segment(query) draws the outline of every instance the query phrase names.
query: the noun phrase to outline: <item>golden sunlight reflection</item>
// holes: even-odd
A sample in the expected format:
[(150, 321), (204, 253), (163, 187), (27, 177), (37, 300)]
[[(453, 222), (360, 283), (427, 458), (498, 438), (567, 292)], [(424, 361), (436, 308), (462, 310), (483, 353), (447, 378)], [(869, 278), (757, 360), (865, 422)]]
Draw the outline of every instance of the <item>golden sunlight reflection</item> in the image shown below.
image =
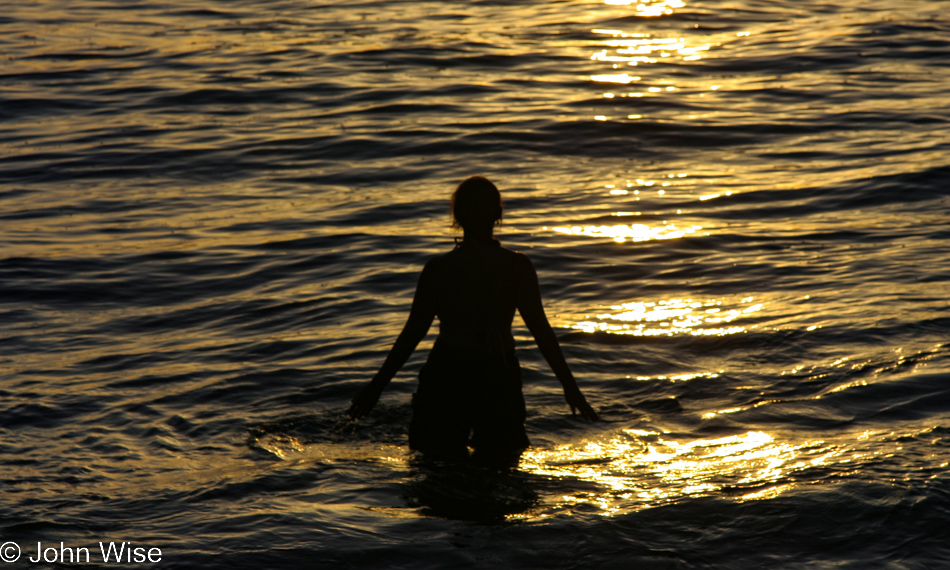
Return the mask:
[(640, 79), (639, 77), (631, 76), (625, 72), (621, 74), (604, 74), (591, 76), (591, 80), (598, 82), (614, 83), (623, 84), (627, 84)]
[(699, 301), (692, 299), (673, 299), (656, 301), (634, 302), (611, 306), (611, 312), (575, 318), (572, 323), (564, 326), (587, 333), (604, 332), (615, 334), (641, 336), (671, 336), (685, 334), (700, 336), (722, 336), (746, 332), (750, 325), (741, 321), (762, 310), (764, 305), (755, 301), (754, 297), (746, 297), (737, 302), (731, 302), (721, 299)]
[(589, 442), (582, 446), (563, 445), (551, 450), (531, 449), (522, 456), (520, 470), (547, 477), (579, 479), (597, 484), (597, 490), (561, 496), (559, 502), (564, 508), (579, 504), (595, 504), (607, 515), (666, 503), (690, 496), (700, 496), (726, 491), (741, 501), (772, 497), (792, 487), (788, 481), (790, 473), (826, 465), (845, 452), (822, 441), (779, 442), (770, 434), (758, 431), (718, 438), (681, 441), (656, 431), (625, 429), (622, 434), (602, 442)]
[(681, 0), (655, 0), (651, 1), (647, 0), (604, 0), (606, 5), (622, 6), (635, 5), (638, 16), (645, 17), (655, 17), (667, 15), (671, 15), (675, 9), (684, 7), (685, 3)]
[[(674, 53), (681, 55), (685, 61), (693, 61), (701, 58), (700, 52), (710, 49), (711, 45), (706, 44), (694, 46), (687, 46), (682, 38), (669, 40), (663, 39), (608, 40), (603, 44), (616, 49), (612, 55), (606, 49), (596, 52), (591, 56), (591, 60), (607, 62), (624, 63), (633, 66), (643, 63), (654, 63), (658, 61), (655, 56), (666, 58), (672, 57)], [(599, 81), (601, 76), (591, 76), (592, 80)], [(620, 34), (624, 37), (628, 34)]]
[(662, 375), (653, 377), (649, 376), (639, 376), (635, 378), (640, 381), (659, 380), (666, 380), (670, 382), (690, 381), (699, 378), (718, 378), (721, 373), (709, 372), (701, 372), (699, 373), (688, 373), (668, 376)]
[[(675, 224), (666, 224), (654, 227), (644, 224), (620, 224), (616, 225), (557, 227), (549, 228), (555, 232), (571, 235), (578, 235), (597, 238), (609, 238), (618, 243), (633, 242), (640, 242), (652, 240), (664, 240), (681, 238), (694, 233), (701, 229), (701, 226), (679, 226)], [(610, 192), (616, 193), (625, 192), (622, 190)]]
[[(607, 93), (603, 97), (613, 99), (653, 97), (663, 96), (686, 89), (684, 96), (691, 97), (690, 92), (699, 86), (693, 85), (673, 85), (673, 75), (663, 78), (634, 75), (623, 71), (632, 67), (652, 65), (665, 60), (668, 64), (678, 60), (687, 65), (702, 59), (710, 49), (721, 44), (711, 41), (708, 36), (691, 33), (669, 37), (657, 37), (650, 32), (608, 28), (593, 28), (590, 33), (603, 37), (589, 58), (593, 61), (606, 64), (607, 69), (589, 76), (591, 82), (616, 86), (636, 85), (642, 81), (645, 85), (625, 93)], [(632, 11), (635, 17), (647, 19), (668, 16), (685, 6), (684, 0), (603, 0), (607, 5), (621, 7), (626, 11)], [(643, 119), (643, 113), (624, 112), (618, 116), (630, 120)], [(609, 121), (617, 117), (604, 114), (593, 117), (598, 121)], [(682, 82), (684, 74), (674, 76)], [(720, 88), (717, 84), (712, 90)]]
[[(683, 61), (695, 61), (702, 58), (702, 53), (712, 48), (714, 44), (706, 43), (697, 43), (695, 39), (689, 39), (684, 37), (668, 38), (655, 38), (648, 34), (628, 32), (621, 30), (595, 29), (591, 33), (610, 36), (601, 43), (606, 48), (595, 52), (590, 56), (590, 60), (611, 63), (616, 70), (620, 64), (636, 66), (642, 63), (655, 63), (661, 58), (681, 57)], [(628, 83), (642, 79), (625, 73), (592, 74), (591, 80), (601, 82)]]

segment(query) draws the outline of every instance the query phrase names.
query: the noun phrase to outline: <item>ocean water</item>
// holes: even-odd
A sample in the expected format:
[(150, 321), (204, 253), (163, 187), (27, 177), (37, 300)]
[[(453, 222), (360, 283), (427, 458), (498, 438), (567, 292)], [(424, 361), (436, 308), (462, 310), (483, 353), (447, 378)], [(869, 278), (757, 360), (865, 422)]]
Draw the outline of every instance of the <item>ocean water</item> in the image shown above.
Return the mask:
[[(60, 564), (84, 547), (101, 564), (100, 542), (161, 551), (161, 561), (117, 564), (174, 568), (948, 568), (950, 558), (950, 15), (939, 1), (813, 0), (489, 0), (432, 2), (9, 0), (0, 18), (0, 553), (12, 568)], [(527, 253), (538, 269), (546, 308), (576, 377), (603, 422), (572, 418), (556, 383), (518, 317), (515, 322), (533, 446), (511, 472), (425, 465), (407, 451), (408, 404), (435, 327), (368, 417), (355, 425), (342, 416), (353, 393), (377, 370), (405, 319), (420, 269), (427, 259), (452, 247), (447, 198), (460, 179), (479, 172), (497, 181), (507, 203), (498, 236), (504, 245)]]

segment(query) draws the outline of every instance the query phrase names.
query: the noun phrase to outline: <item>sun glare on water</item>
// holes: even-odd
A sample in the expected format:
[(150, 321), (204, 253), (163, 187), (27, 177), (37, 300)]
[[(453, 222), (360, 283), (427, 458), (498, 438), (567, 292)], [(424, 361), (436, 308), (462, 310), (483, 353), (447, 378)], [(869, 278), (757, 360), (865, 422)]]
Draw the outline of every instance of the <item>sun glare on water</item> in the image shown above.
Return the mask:
[(718, 438), (683, 441), (656, 431), (625, 429), (622, 434), (607, 440), (579, 445), (565, 445), (550, 449), (531, 449), (522, 456), (520, 469), (528, 473), (555, 478), (570, 478), (596, 484), (596, 489), (562, 496), (557, 499), (558, 508), (570, 509), (580, 505), (595, 505), (604, 516), (661, 505), (685, 498), (725, 493), (738, 500), (751, 500), (775, 497), (793, 486), (787, 482), (791, 473), (830, 464), (845, 451), (820, 441), (782, 442), (760, 430)]
[(632, 302), (611, 306), (611, 311), (575, 317), (566, 327), (588, 333), (603, 332), (611, 334), (642, 336), (667, 336), (682, 335), (707, 336), (712, 335), (721, 336), (746, 332), (751, 324), (743, 322), (762, 310), (765, 304), (755, 302), (755, 297), (746, 297), (737, 302), (726, 299), (713, 299), (702, 301), (691, 299), (673, 299), (654, 301)]

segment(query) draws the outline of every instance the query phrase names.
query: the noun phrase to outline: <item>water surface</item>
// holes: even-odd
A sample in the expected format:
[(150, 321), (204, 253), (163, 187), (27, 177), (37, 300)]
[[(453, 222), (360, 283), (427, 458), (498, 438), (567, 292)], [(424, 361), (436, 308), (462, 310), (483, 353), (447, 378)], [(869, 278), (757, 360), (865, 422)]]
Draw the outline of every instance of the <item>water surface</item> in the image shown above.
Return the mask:
[[(100, 539), (161, 547), (166, 567), (344, 567), (940, 568), (950, 557), (950, 417), (948, 149), (950, 22), (940, 2), (583, 1), (375, 2), (336, 4), (291, 0), (132, 2), (9, 2), (0, 21), (0, 472), (4, 490), (0, 536), (33, 554), (35, 542), (95, 547)], [(424, 261), (452, 247), (447, 198), (460, 179), (477, 172), (496, 180), (507, 202), (499, 237), (506, 246), (528, 253), (539, 271), (545, 304), (576, 376), (605, 421), (593, 425), (571, 417), (559, 389), (519, 319), (515, 321), (533, 445), (513, 472), (432, 469), (406, 450), (409, 401), (432, 334), (389, 388), (372, 416), (354, 426), (341, 416), (356, 389), (374, 374), (403, 323)]]

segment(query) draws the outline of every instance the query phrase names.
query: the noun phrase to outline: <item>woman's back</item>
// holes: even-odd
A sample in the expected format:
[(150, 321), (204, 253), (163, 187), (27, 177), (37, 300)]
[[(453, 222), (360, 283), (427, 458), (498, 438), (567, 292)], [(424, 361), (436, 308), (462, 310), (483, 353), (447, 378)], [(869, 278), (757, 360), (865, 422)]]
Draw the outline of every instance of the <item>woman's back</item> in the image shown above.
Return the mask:
[(435, 313), (440, 322), (440, 337), (448, 341), (456, 338), (460, 340), (488, 332), (502, 337), (507, 348), (514, 348), (510, 330), (515, 311), (524, 295), (527, 270), (530, 263), (524, 255), (500, 246), (496, 239), (481, 243), (460, 243), (453, 251), (429, 261), (423, 273), (422, 280), (431, 279), (427, 293), (431, 292)]

